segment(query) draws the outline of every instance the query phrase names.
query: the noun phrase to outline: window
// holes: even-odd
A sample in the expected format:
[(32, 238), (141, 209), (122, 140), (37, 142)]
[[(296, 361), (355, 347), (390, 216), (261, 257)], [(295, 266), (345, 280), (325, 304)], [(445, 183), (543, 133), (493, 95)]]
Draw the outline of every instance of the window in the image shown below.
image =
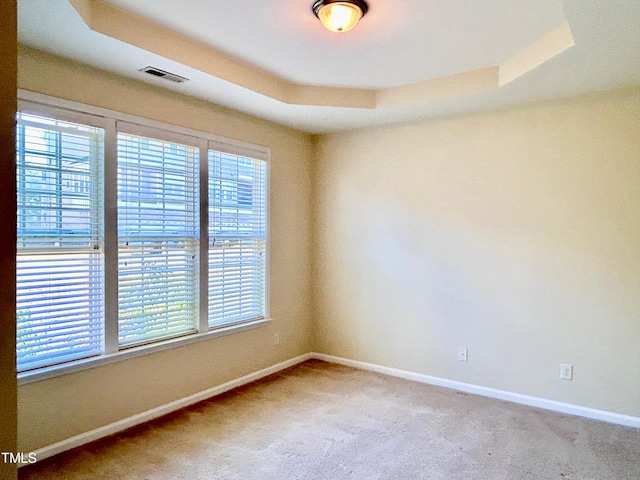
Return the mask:
[(114, 112), (112, 119), (96, 116), (22, 102), (17, 118), (18, 238), (17, 267), (18, 371), (26, 372), (94, 357), (93, 363), (125, 350), (129, 351), (170, 339), (208, 336), (223, 328), (259, 323), (267, 318), (267, 150), (183, 129), (179, 132), (121, 121)]
[(31, 369), (46, 365), (74, 360), (100, 353), (102, 348), (104, 307), (103, 277), (104, 261), (102, 226), (102, 191), (103, 129), (20, 113), (17, 118), (17, 199), (18, 205), (17, 240), (17, 362), (19, 370)]
[(145, 139), (140, 136), (118, 133), (118, 266), (119, 344), (123, 346), (133, 345), (186, 333), (196, 332), (198, 327), (198, 254), (199, 244), (198, 149), (153, 139)]
[(265, 293), (265, 276), (266, 220), (265, 187), (266, 175), (264, 162), (249, 159), (209, 149), (208, 155), (209, 169), (209, 297), (209, 325), (213, 326), (239, 321), (258, 316), (264, 311)]

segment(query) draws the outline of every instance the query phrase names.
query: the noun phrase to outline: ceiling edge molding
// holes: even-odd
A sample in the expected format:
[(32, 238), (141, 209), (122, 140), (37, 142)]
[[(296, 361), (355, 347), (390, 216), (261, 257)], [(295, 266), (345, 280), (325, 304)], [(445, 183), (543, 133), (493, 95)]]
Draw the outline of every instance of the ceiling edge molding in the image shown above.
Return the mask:
[(553, 30), (513, 56), (508, 59), (500, 65), (499, 80), (499, 86), (503, 86), (564, 52), (575, 45), (575, 41), (569, 25), (566, 21)]
[(87, 26), (94, 31), (169, 59), (238, 86), (287, 104), (368, 109), (382, 108), (434, 99), (455, 97), (501, 87), (514, 80), (560, 54), (575, 44), (569, 25), (565, 22), (501, 64), (419, 82), (380, 90), (304, 85), (291, 82), (242, 61), (211, 46), (190, 38), (142, 17), (97, 0), (68, 0)]
[(432, 99), (446, 98), (469, 94), (498, 87), (499, 67), (493, 66), (423, 81), (408, 85), (390, 88), (378, 91), (377, 102), (379, 107), (411, 103)]

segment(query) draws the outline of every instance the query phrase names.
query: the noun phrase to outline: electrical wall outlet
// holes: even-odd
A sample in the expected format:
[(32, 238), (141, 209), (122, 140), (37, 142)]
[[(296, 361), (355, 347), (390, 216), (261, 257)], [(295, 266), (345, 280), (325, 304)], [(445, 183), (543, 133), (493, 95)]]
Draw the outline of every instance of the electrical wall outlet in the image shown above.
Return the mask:
[(279, 332), (275, 332), (273, 338), (273, 345), (279, 345), (281, 342), (281, 335)]
[(468, 349), (465, 347), (459, 347), (458, 350), (458, 361), (465, 362), (469, 361), (468, 360)]
[(570, 364), (561, 364), (560, 369), (560, 378), (566, 380), (572, 380), (573, 374), (573, 366)]

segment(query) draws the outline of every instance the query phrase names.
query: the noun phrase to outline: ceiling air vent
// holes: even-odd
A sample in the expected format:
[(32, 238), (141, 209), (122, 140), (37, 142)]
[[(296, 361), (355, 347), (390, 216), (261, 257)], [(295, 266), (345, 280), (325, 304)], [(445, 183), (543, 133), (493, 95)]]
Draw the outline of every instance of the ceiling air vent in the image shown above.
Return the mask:
[(171, 73), (155, 67), (148, 66), (140, 69), (139, 71), (161, 78), (177, 83), (182, 83), (188, 80), (187, 78)]

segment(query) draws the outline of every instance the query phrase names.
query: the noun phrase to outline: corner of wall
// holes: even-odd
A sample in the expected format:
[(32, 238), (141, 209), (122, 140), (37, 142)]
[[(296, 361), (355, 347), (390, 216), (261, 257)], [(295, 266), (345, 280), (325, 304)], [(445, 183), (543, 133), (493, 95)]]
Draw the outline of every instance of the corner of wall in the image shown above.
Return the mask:
[[(17, 49), (17, 0), (6, 0), (0, 3), (0, 43), (5, 54), (0, 60), (0, 139), (0, 169), (3, 173), (0, 182), (0, 222), (3, 226), (0, 232), (0, 316), (2, 320), (2, 335), (0, 335), (0, 384), (2, 388), (0, 399), (0, 451), (17, 453), (17, 388), (15, 368), (16, 334), (15, 314), (16, 310), (15, 297), (16, 200), (15, 195), (15, 166), (14, 161), (16, 96), (17, 84), (17, 57), (15, 53)], [(0, 477), (8, 480), (17, 478), (17, 465), (6, 461), (0, 461)]]

